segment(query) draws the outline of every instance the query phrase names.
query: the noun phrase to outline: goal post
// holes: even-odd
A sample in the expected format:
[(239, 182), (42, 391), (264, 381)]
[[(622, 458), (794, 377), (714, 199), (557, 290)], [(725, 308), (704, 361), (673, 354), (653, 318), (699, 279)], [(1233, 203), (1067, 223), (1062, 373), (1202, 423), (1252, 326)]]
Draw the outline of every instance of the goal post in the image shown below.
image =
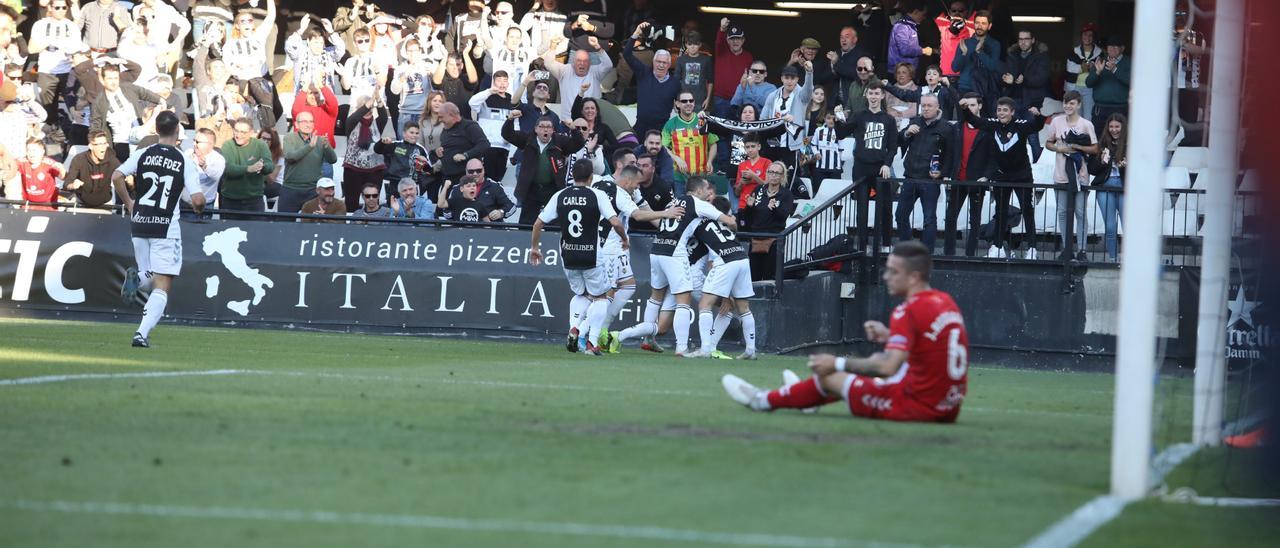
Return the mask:
[(1208, 169), (1206, 173), (1205, 220), (1202, 232), (1201, 281), (1195, 358), (1192, 443), (1198, 446), (1216, 447), (1221, 442), (1225, 407), (1226, 367), (1226, 311), (1232, 247), (1231, 231), (1235, 188), (1239, 166), (1239, 122), (1242, 82), (1245, 8), (1243, 0), (1218, 0), (1215, 10), (1212, 57), (1212, 81), (1210, 92)]
[(1111, 472), (1111, 494), (1124, 500), (1134, 500), (1146, 496), (1150, 488), (1154, 387), (1156, 371), (1156, 330), (1159, 280), (1162, 250), (1162, 221), (1160, 208), (1151, 205), (1161, 203), (1164, 183), (1167, 131), (1169, 124), (1173, 50), (1174, 0), (1137, 0), (1135, 7), (1131, 90), (1130, 121), (1127, 148), (1128, 163), (1124, 212), (1125, 236), (1123, 240), (1117, 342)]

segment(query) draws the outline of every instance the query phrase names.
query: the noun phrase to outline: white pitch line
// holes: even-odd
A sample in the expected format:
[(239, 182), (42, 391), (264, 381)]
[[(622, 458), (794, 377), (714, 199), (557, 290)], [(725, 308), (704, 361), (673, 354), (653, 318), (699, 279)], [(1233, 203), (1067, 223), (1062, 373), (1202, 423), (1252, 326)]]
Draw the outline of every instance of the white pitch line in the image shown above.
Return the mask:
[(1109, 495), (1103, 495), (1093, 499), (1047, 529), (1025, 544), (1022, 548), (1065, 548), (1074, 546), (1086, 538), (1103, 525), (1118, 516), (1127, 504), (1123, 499)]
[(911, 548), (919, 545), (852, 540), (839, 538), (749, 533), (731, 533), (647, 526), (606, 525), (569, 522), (548, 522), (402, 514), (357, 513), (310, 510), (283, 510), (210, 506), (196, 506), (95, 502), (14, 500), (0, 502), (0, 507), (28, 511), (88, 514), (129, 515), (170, 518), (223, 519), (355, 525), (472, 531), (603, 537), (618, 539), (719, 544), (747, 546), (821, 547), (864, 546), (878, 548)]
[(1226, 497), (1203, 497), (1199, 496), (1187, 497), (1181, 497), (1175, 494), (1161, 497), (1164, 502), (1175, 503), (1187, 503), (1200, 506), (1233, 507), (1280, 507), (1280, 499), (1250, 498)]
[(255, 371), (223, 369), (221, 370), (186, 371), (127, 372), (123, 373), (83, 374), (56, 375), (5, 379), (0, 379), (0, 386), (30, 385), (83, 380), (103, 380), (136, 379), (199, 376), (214, 376), (244, 374), (253, 374)]

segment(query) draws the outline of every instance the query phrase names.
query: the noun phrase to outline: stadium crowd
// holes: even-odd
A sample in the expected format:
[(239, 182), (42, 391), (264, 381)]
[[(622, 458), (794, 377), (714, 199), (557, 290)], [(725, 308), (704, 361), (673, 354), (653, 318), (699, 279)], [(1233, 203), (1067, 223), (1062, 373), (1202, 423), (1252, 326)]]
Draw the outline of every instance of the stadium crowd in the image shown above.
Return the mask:
[[(1097, 202), (1106, 226), (1105, 249), (1114, 258), (1125, 175), (1125, 128), (1131, 69), (1123, 38), (1101, 36), (1093, 23), (1079, 29), (1077, 45), (1053, 56), (1029, 29), (999, 29), (1015, 42), (1000, 43), (988, 2), (951, 1), (941, 14), (934, 3), (908, 0), (856, 8), (837, 36), (808, 37), (785, 45), (786, 64), (769, 67), (739, 24), (722, 18), (704, 32), (696, 19), (681, 20), (645, 0), (418, 1), (416, 13), (391, 13), (363, 0), (317, 15), (270, 0), (95, 0), (40, 0), (23, 14), (0, 1), (0, 129), (0, 173), (4, 198), (38, 204), (66, 201), (86, 210), (115, 204), (109, 175), (133, 150), (156, 142), (156, 115), (173, 110), (188, 130), (183, 146), (198, 168), (206, 200), (227, 219), (268, 211), (399, 218), (532, 223), (550, 196), (573, 181), (568, 167), (586, 158), (601, 179), (630, 164), (640, 168), (642, 193), (683, 195), (688, 176), (706, 175), (730, 196), (742, 231), (762, 233), (782, 230), (797, 200), (816, 195), (825, 179), (853, 179), (863, 197), (857, 222), (867, 226), (866, 201), (876, 199), (880, 245), (913, 237), (910, 216), (917, 201), (924, 205), (922, 241), (932, 249), (938, 236), (937, 201), (946, 193), (944, 232), (954, 232), (962, 203), (972, 203), (964, 252), (975, 255), (985, 192), (1004, 207), (1016, 196), (1023, 210), (997, 206), (989, 256), (1010, 257), (1009, 219), (1021, 219), (1027, 235), (1036, 233), (1031, 189), (903, 182), (897, 190), (897, 211), (889, 218), (896, 185), (881, 178), (1026, 183), (1044, 149), (1057, 156), (1053, 182), (1074, 184), (1076, 230), (1084, 232), (1087, 189), (1104, 189)], [(1198, 87), (1201, 44), (1190, 38), (1179, 42), (1187, 85)], [(1062, 111), (1047, 119), (1040, 115), (1047, 97), (1062, 99)], [(753, 247), (753, 259), (767, 265), (776, 250)], [(1071, 197), (1057, 198), (1059, 220), (1065, 218)], [(940, 39), (925, 40), (918, 27), (931, 25)]]

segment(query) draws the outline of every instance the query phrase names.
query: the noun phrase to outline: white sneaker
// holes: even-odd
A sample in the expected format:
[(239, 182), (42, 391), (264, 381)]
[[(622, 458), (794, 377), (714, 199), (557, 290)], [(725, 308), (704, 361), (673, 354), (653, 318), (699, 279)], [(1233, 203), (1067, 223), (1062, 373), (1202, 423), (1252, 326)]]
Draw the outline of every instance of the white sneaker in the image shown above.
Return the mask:
[(722, 385), (730, 398), (754, 411), (768, 411), (769, 409), (765, 393), (753, 385), (732, 374), (727, 374), (722, 377)]
[(1025, 255), (1025, 259), (1030, 260), (1038, 260), (1038, 251), (1033, 247), (1028, 249)]
[(990, 258), (1006, 258), (1006, 254), (1003, 248), (1000, 248), (994, 245), (992, 245), (989, 249), (987, 257)]
[[(784, 385), (789, 386), (799, 383), (801, 380), (799, 376), (793, 371), (785, 368), (783, 372)], [(809, 414), (814, 414), (818, 412), (819, 407), (813, 407), (802, 409), (802, 413)]]

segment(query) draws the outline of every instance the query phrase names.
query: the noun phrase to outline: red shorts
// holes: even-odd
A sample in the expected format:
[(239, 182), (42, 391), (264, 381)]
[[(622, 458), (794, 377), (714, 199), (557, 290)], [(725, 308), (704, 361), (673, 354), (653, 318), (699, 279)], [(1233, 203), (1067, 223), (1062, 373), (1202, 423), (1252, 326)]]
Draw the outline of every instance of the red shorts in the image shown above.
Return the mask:
[(875, 419), (899, 421), (952, 423), (958, 418), (959, 407), (946, 412), (940, 412), (904, 395), (904, 386), (897, 382), (887, 382), (883, 379), (850, 375), (846, 380), (843, 392), (851, 413), (856, 416)]

